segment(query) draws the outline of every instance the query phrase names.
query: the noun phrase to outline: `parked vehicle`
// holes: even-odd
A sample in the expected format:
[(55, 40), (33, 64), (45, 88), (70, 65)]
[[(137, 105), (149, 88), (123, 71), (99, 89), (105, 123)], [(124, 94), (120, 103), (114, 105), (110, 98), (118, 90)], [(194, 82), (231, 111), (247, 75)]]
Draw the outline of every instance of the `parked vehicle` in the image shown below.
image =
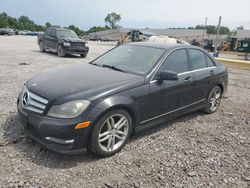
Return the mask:
[(46, 30), (45, 34), (41, 35), (38, 35), (38, 37), (37, 41), (41, 52), (45, 52), (47, 50), (52, 51), (57, 53), (59, 57), (63, 57), (67, 55), (68, 54), (80, 54), (82, 58), (83, 57), (86, 57), (88, 53), (89, 49), (86, 45), (86, 42), (79, 38), (75, 32), (71, 30), (60, 28), (51, 27)]
[(25, 35), (31, 35), (31, 31), (27, 30), (24, 30), (23, 33)]
[(22, 30), (18, 30), (18, 35), (25, 35), (26, 34), (25, 31)]
[(213, 52), (215, 47), (214, 43), (213, 45), (213, 40), (208, 39), (204, 39), (201, 43), (201, 47), (202, 47), (206, 50), (210, 52)]
[(9, 28), (0, 28), (0, 35), (9, 35), (10, 36), (15, 34), (14, 30)]
[(71, 154), (84, 153), (88, 149), (101, 156), (110, 156), (120, 151), (127, 141), (132, 133), (163, 123), (171, 119), (193, 111), (201, 109), (208, 113), (213, 113), (218, 109), (222, 96), (227, 91), (228, 75), (226, 67), (218, 62), (208, 53), (203, 49), (189, 45), (161, 44), (141, 42), (126, 44), (115, 48), (89, 63), (82, 64), (41, 74), (34, 77), (27, 82), (19, 96), (17, 104), (19, 117), (25, 132), (31, 137), (50, 149), (62, 153)]

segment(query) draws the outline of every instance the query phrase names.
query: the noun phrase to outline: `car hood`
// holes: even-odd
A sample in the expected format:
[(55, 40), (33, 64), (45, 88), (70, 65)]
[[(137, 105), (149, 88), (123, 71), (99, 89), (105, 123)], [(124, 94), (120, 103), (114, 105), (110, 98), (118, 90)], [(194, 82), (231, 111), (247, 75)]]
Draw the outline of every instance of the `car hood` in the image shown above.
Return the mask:
[(117, 71), (107, 68), (99, 67), (94, 65), (83, 63), (85, 64), (75, 65), (71, 67), (59, 69), (38, 75), (32, 78), (27, 82), (27, 86), (30, 91), (53, 102), (55, 104), (60, 104), (60, 103), (72, 100), (86, 99), (91, 101), (95, 100), (126, 90), (142, 85), (144, 82), (144, 77), (132, 74)]
[(79, 38), (73, 38), (65, 37), (61, 37), (61, 38), (64, 42), (68, 42), (79, 43), (85, 43), (85, 41)]

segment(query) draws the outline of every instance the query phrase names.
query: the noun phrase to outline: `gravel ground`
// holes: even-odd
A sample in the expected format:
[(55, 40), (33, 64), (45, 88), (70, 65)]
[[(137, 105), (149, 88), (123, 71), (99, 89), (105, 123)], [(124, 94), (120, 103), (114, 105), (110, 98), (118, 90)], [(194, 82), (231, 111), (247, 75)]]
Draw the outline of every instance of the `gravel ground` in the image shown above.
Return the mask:
[(18, 120), (16, 106), (16, 97), (23, 83), (35, 74), (56, 68), (60, 68), (74, 64), (87, 62), (113, 47), (110, 43), (89, 43), (90, 52), (86, 60), (75, 56), (60, 58), (52, 53), (39, 53), (35, 37), (14, 37), (0, 37), (0, 138), (0, 187), (122, 187), (226, 187), (250, 187), (250, 71), (235, 69), (229, 69), (229, 87), (227, 95), (222, 101), (221, 105), (216, 113), (209, 115), (198, 112), (192, 113), (155, 128), (133, 136), (121, 152), (109, 158), (102, 159), (90, 153), (77, 156), (69, 156), (58, 154), (48, 150), (25, 136), (22, 131)]

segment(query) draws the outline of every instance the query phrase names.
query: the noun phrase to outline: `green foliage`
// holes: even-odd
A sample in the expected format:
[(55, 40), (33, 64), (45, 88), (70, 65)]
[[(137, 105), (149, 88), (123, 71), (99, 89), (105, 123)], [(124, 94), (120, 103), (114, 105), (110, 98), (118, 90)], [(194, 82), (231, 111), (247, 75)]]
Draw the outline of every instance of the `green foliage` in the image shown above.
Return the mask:
[(4, 12), (0, 14), (0, 28), (8, 27), (10, 28), (22, 30), (39, 31), (44, 31), (46, 28), (43, 26), (35, 24), (35, 23), (26, 16), (22, 16), (17, 19), (9, 16), (5, 13)]
[[(207, 34), (216, 34), (217, 32), (217, 27), (213, 25), (207, 25), (205, 28), (207, 30)], [(220, 28), (220, 34), (221, 34), (225, 35), (230, 34), (230, 29), (228, 27), (222, 26)], [(194, 28), (197, 29), (204, 29), (204, 27), (203, 25), (198, 25)]]
[(230, 29), (228, 27), (222, 26), (220, 28), (220, 34), (226, 35), (230, 34)]
[(105, 19), (105, 23), (109, 25), (112, 29), (114, 29), (118, 27), (117, 23), (119, 23), (121, 19), (121, 15), (117, 14), (113, 12), (113, 13), (108, 14)]
[(46, 28), (53, 26), (50, 24), (52, 23), (47, 22), (45, 24)]
[(87, 31), (87, 33), (91, 33), (96, 32), (105, 31), (111, 29), (110, 27), (106, 26), (105, 27), (101, 26), (95, 26), (91, 28)]
[(82, 36), (85, 35), (86, 32), (83, 31), (77, 27), (73, 25), (71, 25), (67, 27), (69, 29), (74, 31), (78, 36)]

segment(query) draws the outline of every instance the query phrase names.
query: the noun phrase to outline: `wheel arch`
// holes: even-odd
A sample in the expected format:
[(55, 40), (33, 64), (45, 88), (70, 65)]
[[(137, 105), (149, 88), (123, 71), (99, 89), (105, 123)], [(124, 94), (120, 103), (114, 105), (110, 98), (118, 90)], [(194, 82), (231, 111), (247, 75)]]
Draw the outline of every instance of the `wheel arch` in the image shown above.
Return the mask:
[[(126, 97), (127, 98), (122, 98), (126, 100), (126, 103), (124, 102), (116, 103), (112, 105), (107, 105), (107, 103), (103, 100), (98, 103), (99, 104), (94, 105), (93, 109), (88, 113), (92, 115), (90, 115), (86, 117), (86, 119), (91, 121), (91, 125), (89, 131), (90, 133), (87, 139), (88, 144), (89, 143), (91, 139), (92, 135), (92, 131), (96, 123), (107, 113), (111, 111), (116, 109), (120, 109), (124, 110), (130, 114), (132, 121), (132, 130), (131, 134), (132, 136), (135, 132), (136, 120), (136, 115), (135, 110), (131, 107), (132, 103), (129, 103), (133, 101), (133, 100)], [(105, 100), (112, 100), (111, 98), (109, 98)], [(114, 100), (114, 97), (113, 100), (114, 101), (116, 101), (118, 100)], [(119, 98), (115, 98), (117, 99)]]
[(221, 83), (217, 84), (217, 86), (219, 86), (221, 88), (222, 92), (223, 95), (224, 93), (224, 85)]
[(114, 96), (101, 101), (94, 105), (88, 114), (90, 114), (85, 118), (90, 119), (93, 125), (105, 114), (113, 110), (118, 109), (122, 109), (128, 112), (131, 117), (133, 125), (133, 130), (135, 126), (137, 121), (136, 115), (136, 111), (134, 106), (134, 102), (131, 98), (122, 96)]

